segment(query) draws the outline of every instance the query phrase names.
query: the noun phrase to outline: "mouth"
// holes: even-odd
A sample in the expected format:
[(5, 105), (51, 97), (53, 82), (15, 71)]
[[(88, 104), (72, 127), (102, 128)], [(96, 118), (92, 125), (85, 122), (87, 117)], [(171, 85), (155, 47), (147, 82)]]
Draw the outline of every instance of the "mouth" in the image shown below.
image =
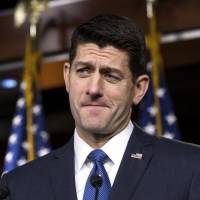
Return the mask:
[(82, 107), (108, 107), (106, 108), (110, 107), (106, 104), (104, 103), (84, 103), (83, 102)]
[(102, 105), (87, 105), (83, 106), (83, 107), (91, 109), (97, 109), (108, 108), (108, 106)]

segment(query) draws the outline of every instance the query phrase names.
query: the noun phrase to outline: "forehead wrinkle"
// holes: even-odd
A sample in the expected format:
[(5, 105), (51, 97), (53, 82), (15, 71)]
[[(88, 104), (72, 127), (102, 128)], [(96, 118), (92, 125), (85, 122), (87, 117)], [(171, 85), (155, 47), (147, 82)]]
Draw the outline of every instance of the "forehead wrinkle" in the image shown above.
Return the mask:
[[(102, 48), (97, 45), (89, 43), (88, 44), (80, 45), (78, 48), (76, 60), (77, 62), (81, 61), (86, 63), (90, 63), (93, 66), (98, 66), (102, 68), (118, 68), (119, 66), (128, 65), (129, 61), (128, 62), (128, 57), (126, 53), (112, 46), (107, 46)], [(102, 64), (101, 61), (103, 58), (104, 62)], [(119, 55), (122, 58), (124, 59), (119, 59)]]
[[(98, 59), (104, 58), (114, 60), (120, 56), (118, 55), (122, 55), (124, 54), (127, 58), (127, 56), (126, 52), (125, 52), (110, 45), (103, 47), (99, 47), (98, 45), (91, 43), (85, 43), (87, 44), (82, 44), (78, 46), (77, 51), (77, 57), (81, 56), (85, 56), (85, 58), (87, 58), (93, 55), (94, 56)], [(111, 58), (112, 56), (112, 59)]]
[(101, 57), (110, 58), (110, 56), (117, 56), (117, 53), (113, 52), (113, 50), (105, 50), (105, 49), (101, 51), (100, 51), (96, 49), (87, 49), (88, 53), (94, 55), (99, 56), (97, 57)]

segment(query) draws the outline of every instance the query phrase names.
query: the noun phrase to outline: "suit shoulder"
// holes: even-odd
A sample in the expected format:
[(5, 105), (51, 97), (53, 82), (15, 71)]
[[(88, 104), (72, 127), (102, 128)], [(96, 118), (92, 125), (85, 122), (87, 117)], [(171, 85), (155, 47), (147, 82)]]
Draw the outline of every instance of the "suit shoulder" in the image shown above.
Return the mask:
[(52, 160), (58, 156), (62, 156), (62, 155), (68, 147), (68, 144), (65, 145), (55, 150), (46, 155), (29, 162), (23, 165), (16, 168), (8, 173), (7, 172), (7, 177), (21, 177), (25, 176), (23, 175), (28, 176), (26, 175), (31, 176), (31, 175), (34, 170), (34, 174), (41, 174), (41, 173), (46, 171), (48, 163), (52, 162)]
[(160, 137), (156, 137), (156, 142), (159, 148), (165, 150), (165, 149), (169, 152), (173, 153), (173, 152), (178, 154), (180, 153), (184, 153), (186, 155), (199, 155), (200, 157), (200, 146), (196, 144), (189, 143), (177, 140), (164, 138), (165, 137), (158, 138)]
[(137, 125), (136, 130), (137, 136), (138, 136), (140, 140), (143, 144), (152, 145), (153, 143), (153, 150), (156, 158), (164, 162), (171, 162), (171, 163), (179, 165), (181, 163), (187, 165), (185, 166), (190, 166), (196, 164), (196, 166), (200, 166), (200, 146), (198, 145), (193, 144), (180, 141), (171, 139), (169, 139), (162, 137), (153, 136), (146, 133), (139, 127)]
[(200, 161), (200, 147), (197, 145), (184, 142), (180, 141), (163, 138), (159, 138), (155, 137), (155, 150), (157, 157), (158, 158), (164, 160), (163, 162), (167, 163), (166, 164), (166, 165), (170, 165), (170, 162), (174, 167), (175, 165), (177, 166), (185, 168), (185, 169), (199, 171)]
[(200, 145), (189, 143), (173, 139), (163, 138), (165, 137), (160, 137), (153, 135), (153, 136), (146, 133), (139, 127), (137, 126), (136, 128), (139, 133), (138, 135), (140, 135), (140, 139), (141, 139), (146, 143), (154, 143), (156, 148), (157, 148), (161, 151), (166, 151), (170, 153), (178, 154), (181, 153), (195, 155), (200, 155)]

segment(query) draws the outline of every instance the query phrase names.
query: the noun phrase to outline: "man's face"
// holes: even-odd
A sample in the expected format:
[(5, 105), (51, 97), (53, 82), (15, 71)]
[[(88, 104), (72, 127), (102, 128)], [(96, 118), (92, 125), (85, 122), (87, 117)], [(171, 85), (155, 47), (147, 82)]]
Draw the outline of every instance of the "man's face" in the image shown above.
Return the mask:
[(126, 53), (111, 46), (107, 46), (103, 48), (100, 48), (96, 45), (92, 43), (86, 43), (78, 46), (72, 65), (66, 64), (64, 72), (66, 87), (69, 94), (70, 105), (78, 133), (84, 138), (84, 135), (89, 133), (101, 135), (113, 135), (117, 133), (126, 126), (130, 119), (132, 104), (133, 102), (138, 103), (142, 97), (140, 93), (138, 93), (138, 81), (133, 85), (132, 76), (128, 64), (128, 57)]

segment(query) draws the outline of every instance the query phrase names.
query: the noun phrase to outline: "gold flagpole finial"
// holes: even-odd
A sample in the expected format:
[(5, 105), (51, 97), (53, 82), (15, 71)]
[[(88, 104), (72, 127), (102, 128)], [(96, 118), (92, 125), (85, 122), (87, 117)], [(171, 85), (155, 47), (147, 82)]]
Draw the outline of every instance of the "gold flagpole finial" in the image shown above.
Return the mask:
[(154, 4), (155, 4), (156, 0), (146, 0), (147, 17), (149, 18), (152, 18), (154, 14), (154, 13), (153, 10), (154, 12), (153, 8)]
[(19, 2), (16, 7), (14, 11), (14, 23), (17, 28), (21, 26), (25, 21), (27, 17), (27, 7), (25, 3), (26, 2)]
[(48, 5), (48, 1), (46, 0), (33, 0), (29, 1), (25, 0), (21, 0), (17, 5), (14, 14), (14, 19), (16, 27), (20, 27), (28, 18), (28, 20), (30, 24), (30, 36), (33, 38), (35, 38), (37, 34), (37, 25), (42, 12), (47, 9)]
[(41, 14), (47, 7), (47, 1), (45, 0), (32, 0), (30, 3), (30, 14), (31, 12), (30, 17), (30, 36), (33, 38), (35, 38), (37, 34), (37, 25)]

